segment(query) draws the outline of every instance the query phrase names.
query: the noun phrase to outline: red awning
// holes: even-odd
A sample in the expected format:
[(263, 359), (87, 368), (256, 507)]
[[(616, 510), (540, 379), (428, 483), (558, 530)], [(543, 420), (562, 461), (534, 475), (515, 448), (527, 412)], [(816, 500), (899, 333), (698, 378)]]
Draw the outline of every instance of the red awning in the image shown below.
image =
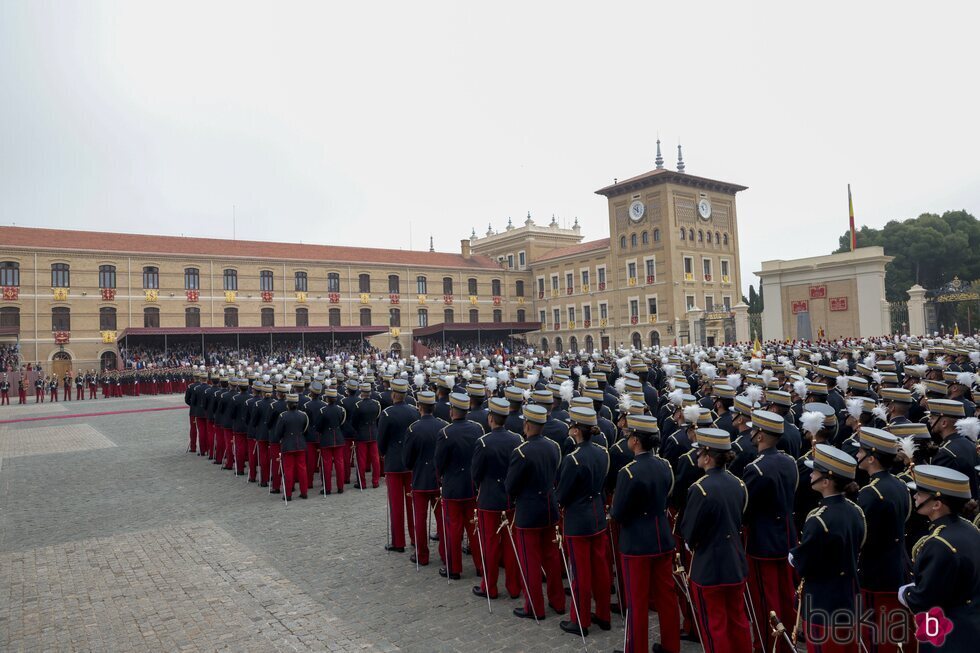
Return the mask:
[(117, 336), (117, 341), (126, 337), (149, 336), (193, 336), (226, 335), (265, 335), (306, 334), (360, 334), (366, 336), (372, 336), (387, 332), (389, 327), (376, 326), (281, 326), (279, 327), (150, 327), (124, 329)]
[(525, 333), (541, 329), (541, 322), (493, 322), (489, 323), (481, 322), (474, 323), (469, 322), (452, 323), (440, 323), (412, 330), (412, 337), (423, 337), (443, 333), (464, 333), (468, 332), (477, 333)]

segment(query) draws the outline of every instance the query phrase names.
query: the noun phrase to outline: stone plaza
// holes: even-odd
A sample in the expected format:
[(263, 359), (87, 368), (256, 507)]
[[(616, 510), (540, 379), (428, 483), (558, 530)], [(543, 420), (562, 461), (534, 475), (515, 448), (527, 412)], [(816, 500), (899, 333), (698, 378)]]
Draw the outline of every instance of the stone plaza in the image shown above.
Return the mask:
[[(343, 495), (320, 496), (312, 489), (308, 500), (288, 504), (199, 456), (186, 453), (188, 425), (181, 395), (0, 407), (0, 651), (486, 651), (582, 651), (582, 640), (558, 630), (559, 617), (551, 611), (540, 625), (510, 615), (521, 602), (504, 597), (493, 602), (493, 613), (470, 590), (477, 581), (471, 560), (466, 562), (462, 580), (449, 582), (438, 576), (438, 555), (417, 573), (407, 553), (385, 553), (385, 489), (347, 489)], [(616, 615), (609, 633), (594, 627), (587, 640), (590, 651), (608, 651), (623, 646), (623, 620)], [(684, 651), (699, 651), (698, 645), (684, 641)]]

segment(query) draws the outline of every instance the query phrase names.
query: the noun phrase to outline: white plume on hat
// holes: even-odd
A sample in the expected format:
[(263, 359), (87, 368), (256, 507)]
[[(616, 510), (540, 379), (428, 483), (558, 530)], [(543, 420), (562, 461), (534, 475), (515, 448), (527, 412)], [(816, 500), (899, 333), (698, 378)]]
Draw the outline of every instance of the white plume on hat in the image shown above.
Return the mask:
[(445, 381), (450, 390), (454, 388), (456, 384), (456, 376), (451, 374), (445, 376)]
[(616, 379), (614, 386), (617, 393), (621, 394), (625, 394), (625, 387), (626, 381), (624, 377), (620, 377)]
[(980, 351), (971, 351), (969, 354), (969, 358), (973, 364), (980, 364)]
[(802, 380), (793, 382), (793, 386), (794, 392), (798, 395), (801, 400), (805, 399), (808, 393), (808, 390), (806, 382)]
[(559, 356), (551, 356), (553, 357), (549, 358), (549, 363), (552, 368), (556, 368), (560, 366), (560, 364), (561, 360)]
[(872, 410), (872, 414), (878, 419), (884, 422), (888, 422), (887, 412), (884, 406), (878, 403)]
[(912, 389), (917, 395), (924, 398), (927, 394), (927, 387), (924, 382), (914, 383)]
[(904, 363), (907, 358), (906, 352), (902, 351), (896, 351), (893, 357), (896, 363)]
[(541, 371), (541, 374), (544, 379), (549, 380), (551, 379), (553, 372), (553, 368), (550, 366), (544, 366)]
[(972, 387), (976, 380), (976, 375), (970, 372), (961, 372), (956, 375), (956, 383), (964, 385), (968, 387), (968, 388)]
[(810, 359), (812, 363), (817, 364), (822, 360), (822, 355), (818, 353), (811, 353), (810, 355)]
[(761, 376), (766, 386), (768, 387), (768, 385), (775, 376), (774, 372), (770, 369), (766, 369), (762, 371)]
[(684, 393), (680, 389), (676, 389), (668, 394), (668, 401), (676, 407), (682, 404)]
[(813, 435), (819, 432), (823, 427), (824, 416), (821, 412), (815, 411), (806, 411), (801, 416), (800, 423), (804, 431)]
[(539, 374), (536, 372), (531, 372), (526, 376), (529, 382), (532, 387), (537, 384), (537, 383), (540, 378)]
[(699, 365), (699, 370), (702, 376), (710, 380), (714, 380), (717, 376), (717, 367), (709, 363), (703, 362)]
[(560, 386), (559, 395), (564, 401), (569, 402), (573, 398), (574, 394), (574, 386), (573, 382), (569, 379), (562, 382)]
[(522, 394), (525, 401), (530, 401), (532, 394), (532, 392), (530, 388), (523, 390)]
[(968, 417), (957, 420), (955, 424), (956, 431), (961, 435), (965, 436), (975, 443), (980, 435), (980, 419), (973, 417)]
[(727, 385), (731, 387), (736, 390), (741, 386), (742, 382), (742, 375), (735, 373), (726, 376)]
[(425, 374), (420, 372), (420, 373), (415, 374), (414, 379), (414, 385), (418, 388), (423, 388), (425, 385)]
[(669, 378), (674, 376), (677, 371), (677, 366), (673, 364), (667, 364), (663, 365), (663, 369), (665, 376)]
[(484, 381), (485, 387), (488, 393), (492, 393), (496, 390), (498, 383), (497, 377), (493, 376), (488, 376)]
[(497, 372), (497, 380), (502, 383), (507, 384), (510, 380), (510, 372), (505, 369)]
[(914, 460), (914, 456), (916, 448), (915, 445), (915, 440), (913, 436), (907, 436), (899, 439), (899, 445), (902, 452), (910, 462)]
[(752, 384), (745, 389), (744, 394), (750, 402), (750, 405), (754, 406), (761, 401), (763, 394), (763, 390), (759, 385)]
[(860, 398), (848, 398), (845, 403), (848, 414), (855, 419), (859, 419), (863, 411), (864, 401)]
[(684, 421), (688, 424), (696, 425), (701, 410), (699, 406), (696, 405), (684, 406), (682, 413)]
[(847, 391), (848, 387), (848, 381), (849, 377), (842, 375), (837, 377), (836, 382), (836, 387), (843, 393)]
[(628, 394), (624, 394), (619, 397), (618, 404), (618, 409), (621, 414), (628, 414), (632, 403), (632, 401)]
[(849, 369), (849, 364), (846, 358), (842, 358), (835, 361), (835, 364), (838, 370), (842, 372), (847, 372)]

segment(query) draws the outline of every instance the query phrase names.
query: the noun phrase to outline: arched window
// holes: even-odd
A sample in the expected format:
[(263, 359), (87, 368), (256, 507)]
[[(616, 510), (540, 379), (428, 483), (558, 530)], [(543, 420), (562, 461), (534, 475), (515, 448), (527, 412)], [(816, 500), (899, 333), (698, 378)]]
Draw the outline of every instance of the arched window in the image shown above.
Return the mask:
[(18, 307), (0, 307), (0, 328), (20, 328), (20, 311)]
[(185, 327), (192, 328), (198, 328), (201, 326), (200, 321), (200, 309), (196, 307), (187, 307), (185, 310)]
[(453, 295), (453, 279), (450, 277), (443, 277), (443, 295)]
[(656, 347), (660, 345), (660, 335), (658, 331), (655, 330), (650, 332), (650, 342), (651, 346)]
[(585, 348), (588, 353), (592, 353), (594, 349), (594, 338), (590, 335), (585, 336)]
[(340, 277), (339, 273), (332, 272), (327, 274), (327, 292), (331, 292), (335, 293), (340, 292)]
[(703, 242), (704, 238), (704, 236), (703, 231), (699, 230), (698, 233), (698, 242)]
[(524, 297), (525, 287), (523, 280), (516, 280), (515, 285), (515, 293), (516, 297)]
[(638, 332), (634, 332), (631, 337), (632, 347), (639, 350), (642, 346), (642, 342), (640, 334)]
[(4, 261), (0, 263), (0, 286), (6, 286), (19, 287), (20, 283), (19, 270), (19, 263), (12, 261)]
[(706, 240), (707, 244), (711, 244), (712, 240), (712, 234), (709, 230), (707, 233)]
[(469, 312), (469, 323), (479, 323), (479, 309), (470, 309)]
[(145, 328), (160, 328), (160, 309), (157, 307), (145, 307), (143, 310), (143, 320)]
[(235, 307), (226, 307), (224, 310), (224, 327), (238, 327), (238, 309)]
[(339, 308), (330, 308), (328, 314), (328, 322), (329, 326), (341, 326), (341, 312)]
[(724, 246), (728, 246), (729, 242), (729, 237), (727, 233), (723, 235), (723, 242)]
[(655, 228), (653, 232), (653, 238), (654, 242), (660, 242), (661, 238), (661, 236), (659, 228)]
[(199, 269), (191, 267), (192, 268), (185, 268), (184, 273), (184, 282), (185, 290), (200, 290), (200, 278)]
[(626, 249), (627, 245), (627, 240), (625, 235), (620, 237), (620, 245), (621, 249)]
[(62, 263), (55, 263), (51, 265), (51, 284), (52, 288), (57, 288), (62, 287), (66, 288), (70, 287), (70, 269), (68, 264)]
[(641, 244), (643, 245), (647, 245), (649, 241), (648, 238), (648, 233), (645, 231), (641, 233)]
[[(237, 291), (238, 289), (237, 271), (234, 269), (224, 269), (223, 274), (223, 289), (226, 291)], [(236, 315), (236, 326), (237, 324), (237, 313)]]
[(262, 308), (260, 318), (262, 327), (271, 327), (275, 326), (275, 312), (273, 308)]
[(556, 337), (555, 340), (555, 351), (562, 354), (563, 350), (564, 352), (562, 339), (560, 337)]
[(691, 229), (688, 229), (688, 240), (693, 242), (694, 240), (694, 232), (693, 228), (689, 228)]
[(493, 279), (491, 283), (492, 288), (491, 292), (492, 296), (502, 296), (501, 287), (501, 283), (500, 279)]
[(389, 308), (389, 327), (401, 327), (401, 322), (400, 309), (396, 308)]
[(362, 308), (359, 313), (360, 317), (360, 326), (371, 326), (371, 308)]
[(388, 292), (391, 294), (400, 294), (400, 279), (398, 275), (394, 274), (388, 276)]
[(307, 308), (296, 308), (295, 313), (295, 319), (297, 327), (305, 327), (309, 326), (309, 314)]
[(308, 292), (308, 276), (306, 271), (296, 271), (294, 274), (294, 288), (296, 292)]
[(262, 270), (260, 273), (260, 291), (274, 291), (273, 273), (271, 270)]
[(159, 289), (159, 269), (154, 266), (145, 266), (143, 269), (143, 289)]
[(454, 323), (454, 309), (444, 309), (444, 324), (450, 324)]
[(549, 343), (547, 338), (542, 338), (541, 343), (541, 349), (544, 354), (550, 353), (549, 347)]
[(517, 312), (517, 322), (521, 323), (526, 322), (526, 313), (525, 309), (518, 309)]
[(117, 369), (117, 357), (115, 352), (111, 351), (106, 351), (101, 354), (100, 359), (101, 370), (104, 371)]
[(686, 232), (685, 228), (682, 227), (680, 230), (680, 240), (686, 240)]
[(721, 244), (722, 242), (721, 237), (719, 232), (715, 232), (715, 243), (717, 244)]
[(99, 265), (99, 285), (100, 289), (116, 289), (116, 267), (113, 265)]
[(424, 276), (417, 276), (417, 293), (423, 295), (427, 294), (427, 278)]
[(468, 278), (468, 295), (478, 295), (478, 282), (476, 278)]
[(52, 319), (52, 331), (71, 331), (70, 308), (66, 307), (54, 307), (51, 309)]
[(569, 337), (569, 351), (574, 354), (578, 352), (578, 342), (576, 336)]
[(369, 274), (363, 273), (358, 276), (359, 292), (362, 293), (371, 293), (371, 279)]
[(492, 319), (494, 323), (502, 323), (502, 311), (499, 309), (493, 309)]
[(100, 325), (100, 331), (113, 330), (117, 330), (117, 310), (113, 307), (100, 307), (99, 311)]
[[(631, 235), (630, 240), (630, 246), (634, 249), (637, 245), (637, 236), (635, 233)], [(556, 339), (556, 343), (557, 345), (557, 341)]]
[(418, 311), (418, 327), (428, 327), (428, 311), (424, 308), (420, 308)]

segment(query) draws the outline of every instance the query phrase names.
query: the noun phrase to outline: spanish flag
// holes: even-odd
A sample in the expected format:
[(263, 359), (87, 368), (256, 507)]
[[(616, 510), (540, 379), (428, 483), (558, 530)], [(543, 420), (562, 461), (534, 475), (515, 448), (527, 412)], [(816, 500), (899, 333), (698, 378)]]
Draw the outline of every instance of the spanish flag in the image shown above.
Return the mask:
[(850, 236), (850, 251), (856, 251), (856, 235), (853, 204), (850, 185), (848, 183), (848, 194), (849, 214)]

